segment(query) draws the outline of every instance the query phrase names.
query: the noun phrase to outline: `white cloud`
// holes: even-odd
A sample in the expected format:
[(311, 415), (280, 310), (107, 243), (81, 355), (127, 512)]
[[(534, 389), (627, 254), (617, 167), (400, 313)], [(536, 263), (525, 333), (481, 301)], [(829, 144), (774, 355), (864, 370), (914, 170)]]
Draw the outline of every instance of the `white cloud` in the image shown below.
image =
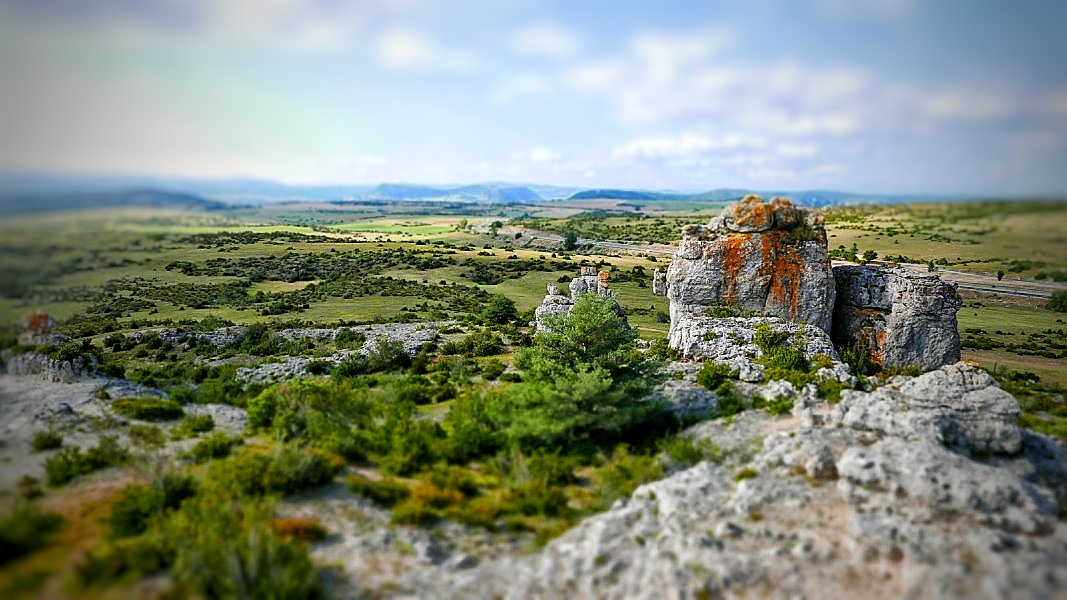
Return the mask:
[(559, 25), (552, 23), (538, 23), (525, 28), (516, 33), (513, 42), (513, 48), (517, 53), (525, 55), (538, 55), (558, 59), (563, 59), (571, 57), (578, 53), (582, 47), (582, 42), (575, 34)]
[(671, 158), (686, 158), (713, 151), (743, 148), (761, 148), (766, 146), (766, 140), (760, 137), (738, 134), (729, 134), (713, 137), (697, 133), (687, 132), (674, 136), (659, 136), (639, 138), (616, 149), (616, 156), (648, 159)]
[(774, 148), (775, 152), (782, 156), (796, 158), (807, 158), (815, 156), (818, 151), (817, 146), (812, 143), (796, 144), (798, 143), (779, 143)]
[(562, 155), (558, 152), (543, 148), (532, 148), (534, 149), (518, 151), (511, 154), (514, 160), (526, 161), (534, 163), (546, 163), (558, 161)]
[(382, 65), (388, 68), (398, 70), (420, 70), (465, 71), (473, 69), (475, 65), (474, 57), (464, 52), (443, 47), (422, 33), (411, 29), (393, 29), (379, 37), (376, 49), (376, 55)]

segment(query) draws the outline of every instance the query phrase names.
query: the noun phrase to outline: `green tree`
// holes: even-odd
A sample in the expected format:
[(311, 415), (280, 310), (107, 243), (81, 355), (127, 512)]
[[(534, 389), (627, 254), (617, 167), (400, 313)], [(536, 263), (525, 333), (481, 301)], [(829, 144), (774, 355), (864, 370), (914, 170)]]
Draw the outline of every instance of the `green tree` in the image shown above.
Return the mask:
[(482, 314), (482, 318), (486, 323), (497, 324), (506, 324), (513, 320), (517, 315), (517, 311), (514, 303), (511, 299), (499, 294), (493, 294), (490, 297)]
[(565, 235), (563, 243), (563, 249), (569, 251), (574, 251), (577, 247), (578, 237), (577, 233), (573, 230), (568, 230)]
[(863, 260), (868, 262), (877, 258), (878, 254), (877, 252), (871, 249), (869, 249), (864, 251), (862, 256)]
[(1067, 291), (1057, 291), (1052, 293), (1047, 304), (1047, 309), (1057, 312), (1067, 312)]
[(491, 222), (489, 228), (489, 232), (492, 237), (496, 237), (499, 229), (503, 227), (503, 223), (498, 220)]
[(528, 371), (533, 378), (550, 381), (557, 377), (562, 370), (585, 371), (600, 369), (613, 373), (626, 363), (634, 347), (636, 333), (615, 312), (616, 303), (613, 298), (587, 292), (578, 299), (570, 312), (546, 316), (543, 321), (546, 330), (537, 334), (534, 346), (519, 353), (516, 359), (517, 366)]

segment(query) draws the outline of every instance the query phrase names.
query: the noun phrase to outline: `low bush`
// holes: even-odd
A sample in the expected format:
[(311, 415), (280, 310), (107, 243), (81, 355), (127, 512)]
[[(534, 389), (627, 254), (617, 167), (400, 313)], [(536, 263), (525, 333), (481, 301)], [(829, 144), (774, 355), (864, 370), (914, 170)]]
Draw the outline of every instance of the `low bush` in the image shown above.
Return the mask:
[(0, 516), (0, 565), (8, 562), (50, 544), (65, 524), (64, 519), (58, 514), (40, 509), (36, 504), (24, 501), (16, 502), (10, 513)]
[(159, 420), (172, 420), (180, 417), (185, 413), (180, 404), (172, 400), (149, 396), (118, 399), (112, 403), (112, 408), (115, 412), (134, 419), (154, 421)]
[(49, 485), (55, 486), (64, 484), (79, 476), (84, 475), (96, 470), (121, 464), (129, 458), (129, 452), (119, 444), (117, 438), (113, 436), (102, 436), (97, 445), (83, 454), (80, 448), (76, 447), (62, 448), (55, 454), (47, 459), (45, 463), (46, 479)]
[(678, 352), (670, 347), (666, 338), (656, 338), (650, 345), (645, 354), (645, 358), (660, 360), (677, 360), (679, 356)]
[(706, 360), (697, 375), (697, 383), (709, 390), (714, 390), (734, 376), (735, 374), (728, 365), (720, 363), (710, 360)]
[(165, 442), (165, 438), (163, 430), (159, 427), (155, 425), (137, 424), (132, 424), (129, 430), (129, 437), (131, 442), (139, 446), (146, 448), (158, 448), (163, 446)]
[(224, 481), (248, 495), (260, 495), (270, 493), (290, 494), (312, 487), (329, 483), (334, 477), (334, 466), (326, 455), (317, 451), (284, 446), (270, 453), (265, 453), (249, 449), (225, 460), (213, 463), (208, 476), (214, 481)]
[(793, 405), (793, 400), (787, 396), (781, 395), (770, 400), (766, 400), (759, 398), (753, 403), (753, 407), (763, 409), (770, 414), (776, 416), (781, 416), (791, 412)]
[(717, 401), (716, 417), (726, 417), (734, 415), (746, 409), (747, 405), (744, 396), (735, 388), (731, 382), (727, 381), (718, 386), (715, 390)]
[(347, 481), (350, 491), (355, 494), (365, 497), (385, 507), (392, 507), (411, 496), (410, 489), (389, 476), (377, 481), (361, 475), (352, 475)]
[(242, 443), (243, 440), (239, 437), (232, 437), (223, 433), (216, 433), (199, 441), (187, 454), (188, 457), (197, 462), (203, 462), (214, 459), (224, 458), (230, 455), (234, 447)]
[(178, 428), (184, 432), (191, 434), (197, 434), (211, 431), (215, 428), (215, 423), (212, 415), (208, 414), (187, 415)]
[(33, 449), (38, 452), (60, 448), (63, 443), (63, 436), (57, 432), (50, 430), (45, 431), (40, 431), (36, 433), (33, 439), (32, 444)]

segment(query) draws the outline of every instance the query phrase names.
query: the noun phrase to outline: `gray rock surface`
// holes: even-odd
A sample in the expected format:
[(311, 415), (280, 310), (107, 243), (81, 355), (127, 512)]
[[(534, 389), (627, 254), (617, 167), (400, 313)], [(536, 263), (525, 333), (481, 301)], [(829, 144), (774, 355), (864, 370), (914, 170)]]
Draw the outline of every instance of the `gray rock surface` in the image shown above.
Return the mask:
[(873, 431), (906, 439), (935, 439), (949, 447), (965, 452), (1015, 454), (1021, 450), (1022, 432), (1016, 423), (1020, 411), (1018, 403), (1010, 394), (999, 388), (990, 375), (971, 363), (961, 362), (912, 378), (897, 378), (889, 384), (871, 392), (846, 391), (842, 393), (842, 400), (833, 411), (832, 422), (858, 430)]
[(934, 273), (920, 273), (905, 269), (876, 266), (838, 266), (833, 269), (837, 290), (837, 303), (834, 311), (832, 337), (839, 346), (857, 341), (865, 342), (871, 351), (873, 362), (881, 366), (903, 366), (916, 365), (926, 371), (958, 361), (960, 357), (960, 344), (956, 315), (962, 303), (956, 284), (944, 282)]
[(671, 331), (687, 317), (707, 315), (716, 305), (727, 303), (765, 315), (778, 316), (791, 321), (804, 321), (829, 333), (835, 294), (835, 286), (827, 253), (826, 236), (822, 214), (793, 206), (788, 200), (777, 198), (768, 203), (756, 196), (750, 196), (728, 207), (708, 225), (688, 225), (683, 229), (681, 242), (667, 270), (665, 281), (655, 285), (670, 299)]
[(766, 324), (776, 331), (789, 334), (786, 344), (799, 348), (810, 361), (818, 355), (826, 355), (833, 361), (832, 366), (826, 369), (825, 378), (838, 380), (851, 384), (856, 380), (849, 371), (848, 366), (841, 362), (829, 337), (823, 330), (811, 325), (789, 322), (776, 317), (723, 318), (686, 316), (673, 323), (668, 342), (685, 360), (697, 361), (710, 360), (726, 364), (738, 372), (741, 381), (758, 382), (763, 380), (764, 367), (754, 361), (762, 356), (762, 350), (753, 342), (759, 324)]
[(71, 383), (81, 378), (91, 375), (96, 369), (97, 365), (95, 357), (90, 360), (79, 358), (68, 360), (53, 359), (45, 355), (32, 352), (14, 354), (9, 350), (5, 349), (0, 354), (4, 369), (8, 374), (16, 376), (29, 376), (52, 382)]
[[(871, 394), (846, 394), (834, 414), (851, 415), (850, 425), (827, 418), (832, 408), (801, 389), (795, 399), (821, 418), (813, 425), (795, 417), (774, 417), (755, 410), (694, 425), (684, 435), (716, 446), (715, 461), (704, 462), (637, 489), (630, 498), (618, 501), (608, 512), (589, 518), (533, 556), (508, 556), (484, 560), (470, 569), (424, 571), (404, 580), (397, 593), (434, 598), (642, 598), (659, 597), (879, 598), (1058, 598), (1067, 587), (1067, 524), (1057, 518), (1058, 507), (1067, 502), (1067, 463), (1062, 445), (1028, 432), (1016, 438), (1005, 433), (1004, 421), (1014, 399), (990, 392), (991, 378), (973, 366), (963, 363), (915, 378), (899, 377)], [(913, 430), (898, 426), (904, 421), (860, 408), (889, 392), (894, 403), (919, 399), (924, 405), (893, 405), (891, 413), (938, 413), (930, 427), (920, 418)], [(983, 449), (981, 461), (959, 452), (977, 448)], [(776, 390), (764, 385), (753, 393), (773, 394)]]

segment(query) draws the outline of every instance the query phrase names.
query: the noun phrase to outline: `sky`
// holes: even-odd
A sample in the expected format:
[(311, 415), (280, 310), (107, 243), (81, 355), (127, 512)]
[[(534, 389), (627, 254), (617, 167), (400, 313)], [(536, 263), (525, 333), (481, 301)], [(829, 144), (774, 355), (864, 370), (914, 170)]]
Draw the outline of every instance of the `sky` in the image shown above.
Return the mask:
[(303, 184), (528, 182), (584, 187), (702, 190), (724, 187), (849, 190), (858, 192), (999, 195), (1067, 195), (1067, 55), (1063, 43), (1067, 4), (1061, 1), (897, 0), (598, 1), (498, 0), (0, 0), (0, 172), (86, 175), (123, 175), (205, 179), (245, 177)]

